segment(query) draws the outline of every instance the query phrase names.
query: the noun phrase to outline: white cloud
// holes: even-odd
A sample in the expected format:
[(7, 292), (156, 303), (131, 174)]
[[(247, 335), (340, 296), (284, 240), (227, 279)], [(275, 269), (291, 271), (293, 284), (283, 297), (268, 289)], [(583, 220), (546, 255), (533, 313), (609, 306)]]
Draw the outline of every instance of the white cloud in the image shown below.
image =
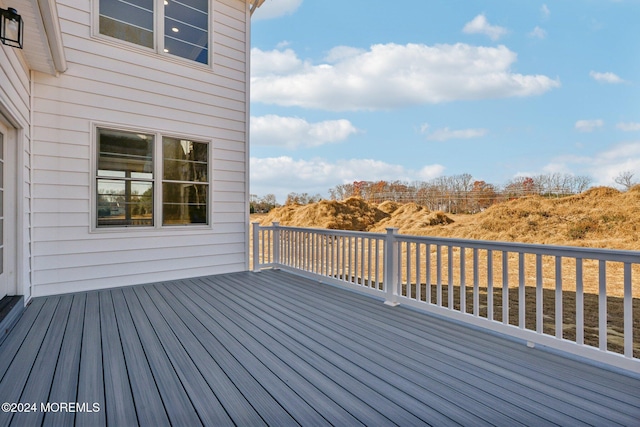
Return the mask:
[(291, 49), (266, 51), (252, 48), (252, 101), (272, 104), (339, 111), (374, 110), (385, 110), (415, 105), (461, 100), (535, 96), (560, 86), (560, 82), (543, 75), (525, 75), (510, 71), (518, 56), (505, 46), (491, 47), (480, 47), (459, 43), (454, 45), (392, 44), (378, 44), (365, 51), (342, 46), (331, 51), (328, 56), (331, 62), (316, 65), (300, 59)]
[(616, 128), (623, 131), (629, 132), (636, 131), (640, 131), (640, 123), (636, 122), (632, 122), (624, 123), (621, 122), (616, 125)]
[(445, 168), (444, 166), (437, 164), (429, 165), (425, 166), (416, 173), (416, 177), (418, 181), (429, 181), (433, 179), (443, 175)]
[(527, 35), (532, 38), (545, 39), (547, 35), (546, 31), (538, 26), (537, 26)]
[(428, 135), (427, 138), (429, 140), (440, 141), (444, 141), (452, 139), (467, 139), (478, 138), (483, 136), (487, 134), (488, 130), (480, 128), (472, 129), (468, 129), (452, 130), (447, 127), (436, 130)]
[(483, 34), (489, 36), (493, 41), (497, 40), (508, 33), (508, 31), (506, 28), (489, 24), (484, 14), (480, 14), (471, 21), (466, 24), (463, 29), (463, 32), (467, 34)]
[(594, 181), (593, 185), (600, 185), (615, 186), (615, 179), (622, 171), (633, 171), (640, 176), (640, 141), (634, 141), (615, 145), (601, 152), (595, 153), (591, 156), (563, 156), (555, 159), (548, 165), (547, 169), (554, 171), (571, 171), (578, 175), (587, 175), (592, 177)]
[(302, 3), (302, 0), (266, 0), (264, 4), (253, 13), (252, 20), (263, 20), (277, 18), (286, 15), (290, 15), (294, 13)]
[(325, 159), (297, 160), (287, 156), (269, 158), (251, 158), (251, 194), (263, 195), (271, 193), (276, 195), (279, 201), (283, 202), (289, 192), (302, 192), (326, 195), (328, 190), (340, 184), (350, 183), (359, 180), (375, 181), (380, 180), (401, 180), (405, 181), (428, 180), (441, 176), (446, 168), (440, 165), (427, 165), (419, 170), (410, 170), (401, 165), (393, 164), (371, 159), (347, 159), (331, 161)]
[(551, 13), (550, 10), (546, 4), (543, 4), (541, 8), (541, 12), (544, 17), (547, 18), (549, 17)]
[[(543, 167), (543, 172), (546, 174), (556, 174), (554, 173), (566, 174), (571, 175), (572, 173), (569, 168), (567, 164), (563, 163), (550, 163)], [(528, 175), (531, 176), (533, 175)]]
[(303, 119), (295, 117), (283, 117), (275, 115), (269, 115), (260, 117), (251, 117), (251, 143), (257, 145), (286, 147), (292, 149), (302, 147), (311, 147), (343, 141), (359, 131), (346, 119), (332, 120), (315, 123), (310, 123)]
[(615, 84), (624, 83), (624, 80), (614, 73), (610, 72), (606, 72), (602, 73), (600, 72), (591, 71), (590, 76), (595, 80), (601, 82)]
[(331, 49), (325, 59), (329, 63), (334, 63), (364, 54), (366, 51), (362, 49), (346, 46), (338, 46)]
[(575, 124), (575, 129), (580, 132), (592, 132), (595, 130), (604, 126), (604, 122), (600, 118), (595, 120), (578, 120)]
[(252, 75), (259, 75), (263, 76), (285, 74), (297, 72), (301, 71), (306, 65), (300, 60), (292, 49), (265, 51), (254, 48), (251, 51), (251, 67)]
[(284, 40), (276, 44), (277, 49), (284, 49), (291, 45), (291, 42), (287, 41), (288, 40)]

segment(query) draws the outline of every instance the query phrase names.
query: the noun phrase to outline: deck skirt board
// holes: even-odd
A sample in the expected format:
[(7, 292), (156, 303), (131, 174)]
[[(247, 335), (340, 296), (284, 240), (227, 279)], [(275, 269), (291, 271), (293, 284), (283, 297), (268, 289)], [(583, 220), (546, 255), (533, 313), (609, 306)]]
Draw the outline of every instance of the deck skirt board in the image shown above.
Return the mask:
[(402, 425), (633, 425), (640, 417), (640, 378), (535, 349), (530, 349), (521, 343), (410, 309), (386, 306), (376, 299), (280, 271), (266, 271), (237, 273), (33, 299), (0, 347), (0, 400), (11, 402), (74, 402), (99, 405), (99, 411), (21, 413), (0, 413), (0, 425), (187, 425), (191, 426)]

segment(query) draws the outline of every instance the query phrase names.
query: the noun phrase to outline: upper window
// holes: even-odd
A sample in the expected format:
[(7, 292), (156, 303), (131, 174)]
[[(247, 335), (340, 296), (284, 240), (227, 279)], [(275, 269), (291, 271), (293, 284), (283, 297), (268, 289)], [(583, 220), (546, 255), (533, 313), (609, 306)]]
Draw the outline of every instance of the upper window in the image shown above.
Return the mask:
[(206, 64), (208, 63), (208, 42), (209, 38), (208, 25), (208, 0), (163, 0), (164, 8), (164, 52)]
[[(105, 35), (170, 54), (205, 64), (209, 63), (209, 17), (208, 0), (99, 0), (99, 32)], [(153, 28), (160, 28), (164, 30), (157, 33)]]
[[(209, 199), (209, 144), (180, 138), (162, 137), (150, 134), (106, 129), (97, 129), (97, 158), (96, 181), (97, 227), (153, 227), (157, 222), (159, 209), (161, 213), (161, 222), (164, 226), (197, 224), (208, 225)], [(161, 147), (156, 147), (158, 141), (162, 141)], [(161, 179), (156, 171), (161, 171)]]

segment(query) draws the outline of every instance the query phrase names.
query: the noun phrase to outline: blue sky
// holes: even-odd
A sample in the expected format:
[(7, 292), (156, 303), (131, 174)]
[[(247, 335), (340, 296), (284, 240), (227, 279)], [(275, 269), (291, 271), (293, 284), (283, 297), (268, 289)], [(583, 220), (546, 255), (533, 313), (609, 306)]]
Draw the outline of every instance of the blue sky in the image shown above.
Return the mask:
[(251, 193), (260, 196), (273, 192), (282, 203), (289, 192), (327, 195), (329, 187), (358, 180), (427, 181), (437, 177), (466, 173), (498, 186), (517, 176), (557, 173), (591, 176), (594, 185), (614, 185), (614, 178), (622, 171), (632, 171), (640, 181), (640, 39), (637, 28), (640, 0), (473, 0), (397, 0), (393, 2), (377, 0), (267, 0), (252, 18), (251, 137)]

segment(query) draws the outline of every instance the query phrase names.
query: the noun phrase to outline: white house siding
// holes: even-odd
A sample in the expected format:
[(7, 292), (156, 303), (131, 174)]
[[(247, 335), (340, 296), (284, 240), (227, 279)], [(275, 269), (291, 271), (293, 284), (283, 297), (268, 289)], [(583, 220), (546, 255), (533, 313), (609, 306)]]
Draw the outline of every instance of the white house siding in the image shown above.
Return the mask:
[(29, 299), (30, 267), (30, 181), (30, 86), (29, 70), (21, 55), (20, 51), (12, 48), (5, 47), (0, 50), (0, 114), (10, 127), (16, 129), (15, 168), (11, 172), (14, 177), (13, 181), (16, 185), (16, 200), (5, 201), (5, 209), (16, 209), (16, 247), (12, 248), (15, 252), (15, 271), (11, 278), (10, 293), (23, 294)]
[[(213, 68), (207, 69), (110, 40), (92, 37), (91, 0), (58, 0), (58, 7), (68, 68), (66, 72), (58, 76), (37, 74), (34, 87), (33, 196), (33, 295), (38, 296), (245, 270), (247, 244), (246, 141), (246, 3), (242, 0), (215, 0), (213, 6)], [(93, 125), (124, 127), (142, 131), (155, 131), (212, 141), (212, 211), (210, 228), (92, 230), (91, 225), (95, 210), (92, 205), (93, 178), (91, 165), (94, 146)]]

